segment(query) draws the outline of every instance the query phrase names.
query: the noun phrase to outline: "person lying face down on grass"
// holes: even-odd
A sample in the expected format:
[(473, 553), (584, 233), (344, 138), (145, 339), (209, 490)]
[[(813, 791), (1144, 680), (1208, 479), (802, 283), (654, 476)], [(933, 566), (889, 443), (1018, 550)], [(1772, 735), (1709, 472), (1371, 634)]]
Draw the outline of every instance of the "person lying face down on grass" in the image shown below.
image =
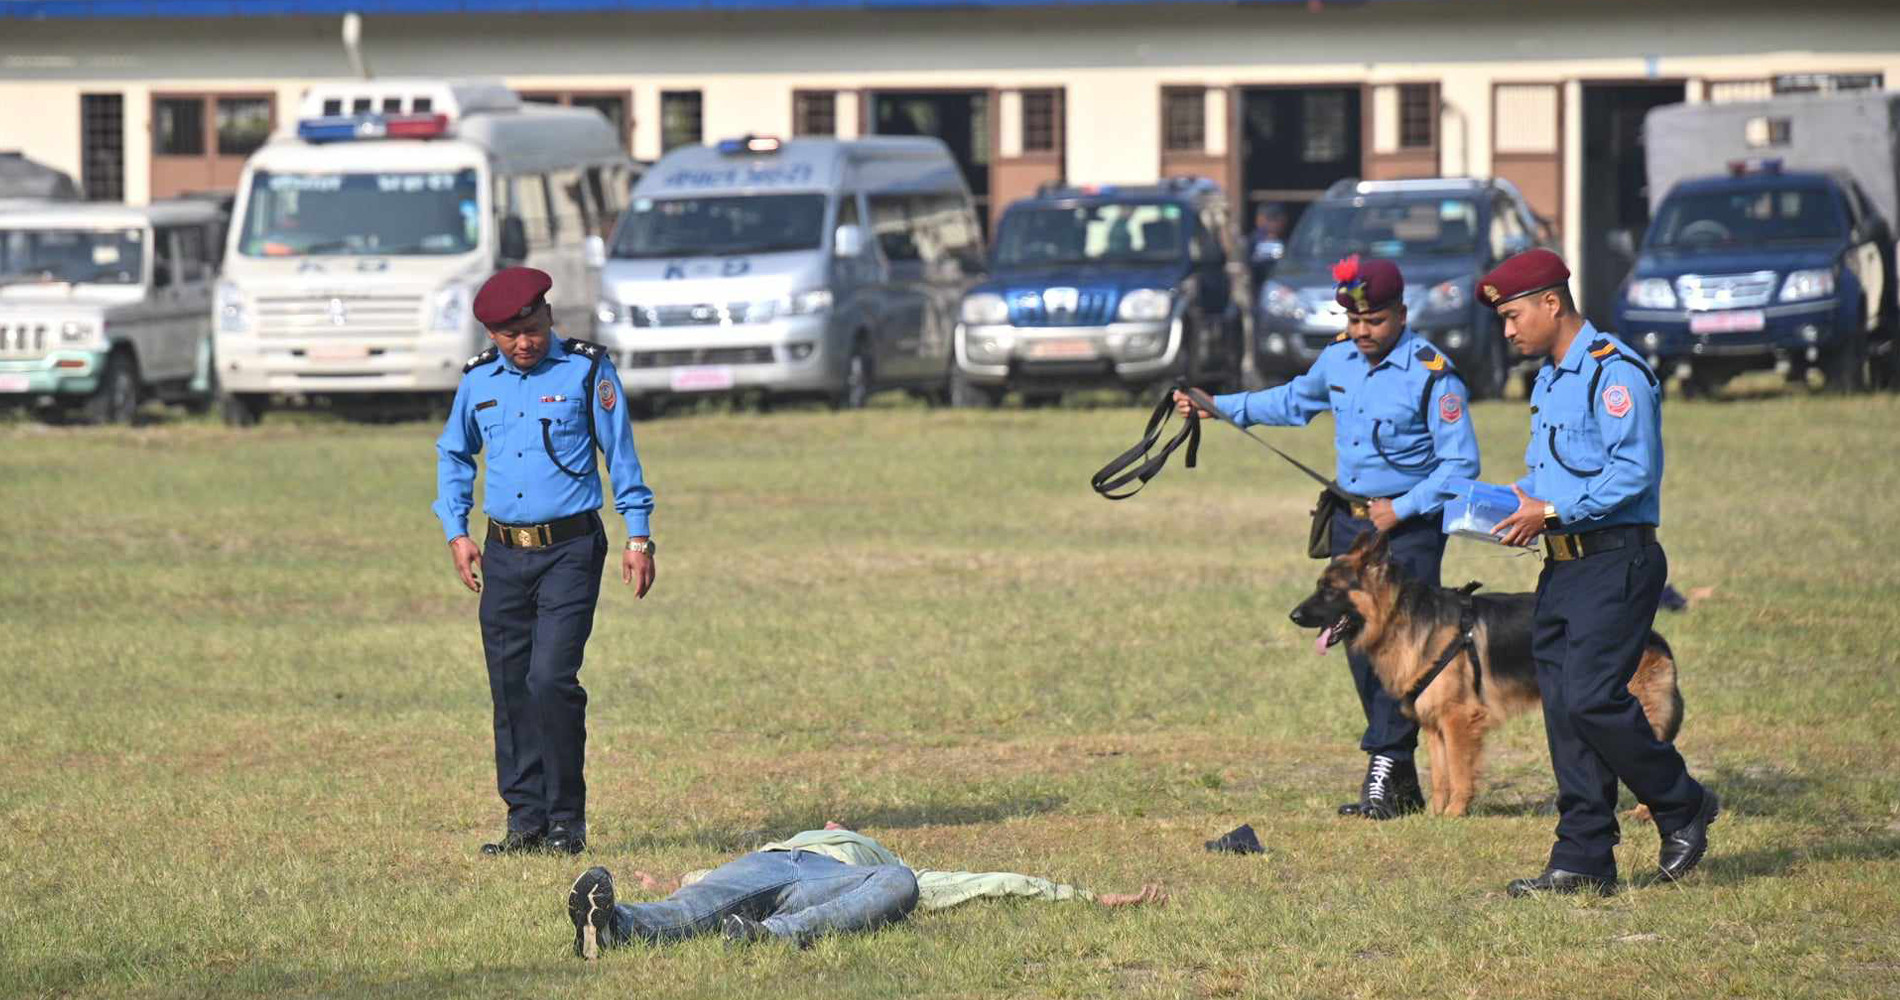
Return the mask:
[(777, 938), (805, 944), (827, 934), (869, 931), (906, 918), (915, 908), (942, 909), (980, 898), (1021, 897), (1052, 901), (1087, 900), (1110, 908), (1165, 902), (1168, 896), (1158, 885), (1147, 884), (1137, 893), (1101, 895), (1034, 876), (1002, 872), (984, 873), (913, 869), (877, 841), (833, 823), (763, 847), (714, 869), (688, 872), (676, 880), (664, 880), (644, 872), (634, 872), (644, 891), (671, 894), (661, 902), (617, 903), (613, 875), (603, 867), (590, 868), (575, 881), (568, 896), (569, 916), (575, 927), (575, 954), (592, 960), (602, 948), (638, 942), (659, 943), (718, 933), (739, 944)]

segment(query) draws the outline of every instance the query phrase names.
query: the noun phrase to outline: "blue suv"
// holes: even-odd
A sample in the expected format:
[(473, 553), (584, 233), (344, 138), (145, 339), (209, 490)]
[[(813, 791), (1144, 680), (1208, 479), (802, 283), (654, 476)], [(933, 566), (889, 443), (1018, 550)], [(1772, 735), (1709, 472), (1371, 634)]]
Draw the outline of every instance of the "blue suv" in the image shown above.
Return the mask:
[(1009, 206), (997, 227), (987, 280), (965, 293), (955, 334), (951, 394), (955, 406), (994, 406), (1009, 389), (1019, 389), (1029, 405), (1054, 401), (1064, 389), (1108, 386), (1138, 390), (1179, 376), (1206, 385), (1239, 386), (1244, 356), (1248, 262), (1234, 253), (1227, 205), (1217, 185), (1201, 178), (1177, 178), (1156, 185), (1049, 188)]

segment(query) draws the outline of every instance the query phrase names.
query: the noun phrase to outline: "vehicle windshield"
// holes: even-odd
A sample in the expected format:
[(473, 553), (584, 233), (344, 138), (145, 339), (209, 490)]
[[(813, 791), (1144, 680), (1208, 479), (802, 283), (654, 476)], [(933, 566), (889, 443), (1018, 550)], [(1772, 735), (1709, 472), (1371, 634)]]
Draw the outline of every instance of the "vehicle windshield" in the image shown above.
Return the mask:
[(822, 243), (827, 198), (821, 194), (787, 194), (665, 199), (636, 199), (621, 219), (610, 255), (622, 259), (761, 253), (818, 249)]
[(467, 253), (478, 246), (481, 221), (476, 170), (461, 171), (366, 173), (281, 173), (256, 170), (242, 220), (239, 253), (251, 257), (286, 257), (338, 255), (443, 256)]
[(1477, 204), (1468, 198), (1432, 198), (1378, 199), (1361, 204), (1325, 203), (1312, 205), (1301, 215), (1286, 256), (1297, 259), (1331, 261), (1354, 254), (1382, 258), (1409, 258), (1423, 256), (1469, 256), (1477, 253), (1480, 226)]
[(1014, 209), (1004, 217), (996, 243), (995, 265), (1002, 267), (1075, 264), (1168, 263), (1183, 258), (1187, 220), (1181, 206), (1173, 203), (1111, 203), (1081, 206)]
[(79, 229), (0, 229), (0, 285), (43, 283), (138, 284), (142, 282), (145, 233), (140, 229), (87, 230)]
[(1659, 248), (1691, 248), (1723, 245), (1826, 240), (1839, 238), (1846, 225), (1831, 191), (1821, 187), (1794, 187), (1730, 192), (1714, 191), (1678, 194), (1667, 198), (1650, 231), (1649, 246)]

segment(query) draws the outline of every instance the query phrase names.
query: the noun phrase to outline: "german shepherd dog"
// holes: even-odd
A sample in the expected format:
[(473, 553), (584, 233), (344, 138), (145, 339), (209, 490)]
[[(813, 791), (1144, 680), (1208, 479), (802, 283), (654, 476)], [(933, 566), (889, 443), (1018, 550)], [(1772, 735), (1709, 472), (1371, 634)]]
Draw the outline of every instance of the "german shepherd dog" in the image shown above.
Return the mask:
[[(1473, 799), (1487, 733), (1509, 718), (1541, 706), (1531, 646), (1535, 594), (1478, 594), (1411, 581), (1389, 560), (1385, 532), (1366, 534), (1322, 572), (1315, 591), (1291, 612), (1291, 620), (1301, 627), (1322, 629), (1316, 647), (1321, 654), (1343, 640), (1368, 657), (1383, 687), (1402, 704), (1460, 636), (1462, 603), (1472, 602), (1474, 643), (1459, 652), (1406, 709), (1426, 736), (1431, 776), (1431, 811), (1440, 815), (1465, 816)], [(1679, 730), (1684, 710), (1673, 653), (1664, 638), (1653, 631), (1628, 690), (1638, 699), (1658, 739), (1672, 741)], [(1638, 808), (1633, 818), (1647, 820), (1647, 808)]]

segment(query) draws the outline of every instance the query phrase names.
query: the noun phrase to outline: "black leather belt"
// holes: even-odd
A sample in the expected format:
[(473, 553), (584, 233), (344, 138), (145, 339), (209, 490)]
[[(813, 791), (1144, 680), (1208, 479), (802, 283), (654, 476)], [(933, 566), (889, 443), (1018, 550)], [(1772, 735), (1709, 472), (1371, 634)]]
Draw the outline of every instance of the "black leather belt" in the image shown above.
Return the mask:
[(542, 524), (509, 524), (493, 520), (488, 521), (488, 539), (510, 548), (542, 548), (588, 535), (602, 530), (598, 512), (588, 511)]
[(1547, 559), (1557, 561), (1570, 561), (1624, 548), (1646, 546), (1656, 542), (1656, 527), (1647, 525), (1605, 528), (1593, 531), (1571, 534), (1544, 534)]

